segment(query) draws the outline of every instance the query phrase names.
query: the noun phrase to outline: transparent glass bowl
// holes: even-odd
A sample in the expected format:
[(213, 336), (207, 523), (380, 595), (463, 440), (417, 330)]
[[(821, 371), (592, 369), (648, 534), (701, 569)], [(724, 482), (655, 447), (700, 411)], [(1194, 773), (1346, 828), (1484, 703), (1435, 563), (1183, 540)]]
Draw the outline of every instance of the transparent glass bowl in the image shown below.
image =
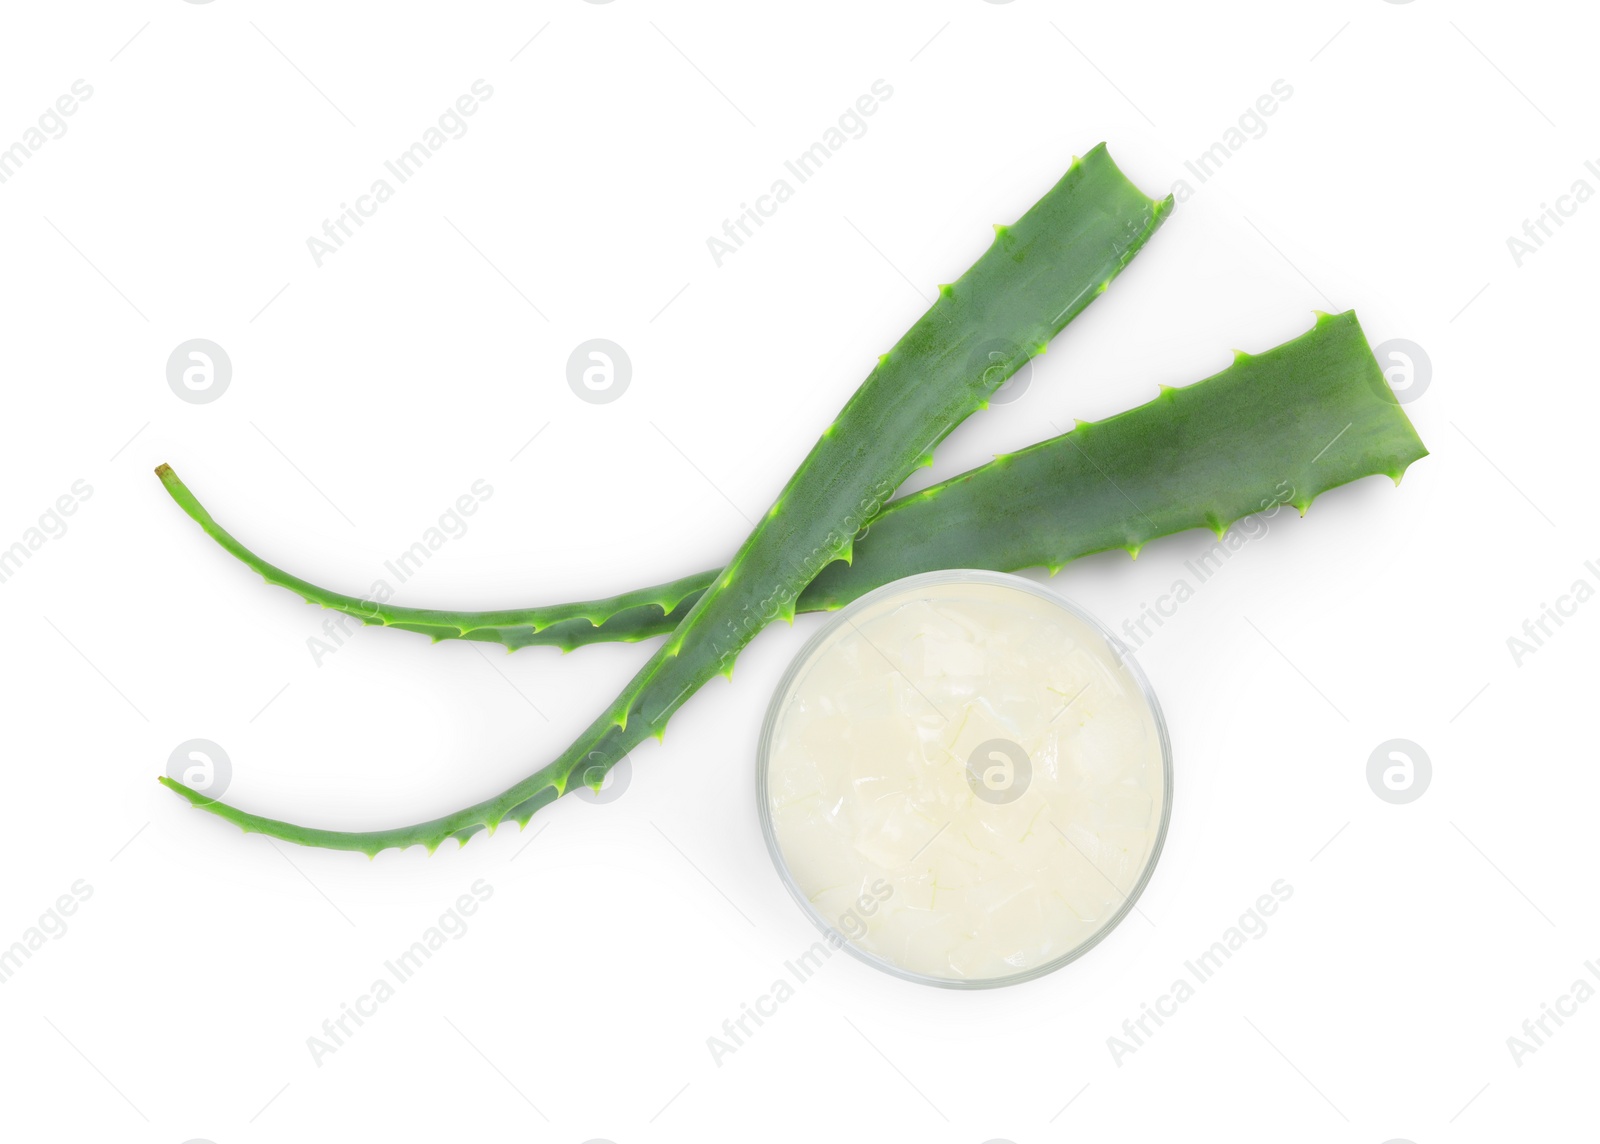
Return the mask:
[[(1173, 783), (1170, 738), (1158, 702), (1143, 673), (1123, 645), (1098, 620), (1048, 588), (1022, 577), (980, 570), (946, 570), (907, 577), (874, 590), (837, 612), (803, 647), (778, 684), (762, 727), (757, 756), (757, 805), (763, 833), (770, 855), (787, 890), (832, 946), (897, 977), (931, 986), (960, 989), (990, 988), (1014, 984), (1046, 975), (1077, 959), (1105, 938), (1132, 909), (1148, 882), (1163, 847), (1170, 816)], [(769, 786), (769, 774), (775, 740), (782, 722), (806, 675), (844, 632), (892, 597), (909, 603), (935, 589), (955, 585), (993, 585), (1025, 593), (1049, 603), (1103, 641), (1134, 693), (1142, 697), (1158, 740), (1161, 770), (1161, 808), (1146, 858), (1129, 892), (1100, 925), (1070, 949), (1050, 959), (1009, 974), (980, 977), (936, 976), (909, 969), (858, 944), (861, 934), (845, 934), (810, 901), (789, 868), (775, 826)], [(1112, 890), (1119, 895), (1123, 892), (1111, 881)]]

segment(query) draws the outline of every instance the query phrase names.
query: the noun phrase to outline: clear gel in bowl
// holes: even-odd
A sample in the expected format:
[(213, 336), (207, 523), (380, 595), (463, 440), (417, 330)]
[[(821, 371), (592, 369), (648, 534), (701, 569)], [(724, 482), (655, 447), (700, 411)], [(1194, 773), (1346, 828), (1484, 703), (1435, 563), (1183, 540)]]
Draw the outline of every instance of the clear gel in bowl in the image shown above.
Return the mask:
[(981, 571), (944, 571), (910, 577), (882, 587), (842, 609), (811, 639), (785, 674), (769, 708), (758, 751), (758, 806), (769, 850), (789, 890), (833, 944), (898, 977), (963, 989), (1013, 984), (1060, 968), (1094, 946), (1132, 909), (1159, 856), (1171, 808), (1171, 748), (1155, 696), (1124, 648), (1098, 622), (1047, 588), (1021, 577)]

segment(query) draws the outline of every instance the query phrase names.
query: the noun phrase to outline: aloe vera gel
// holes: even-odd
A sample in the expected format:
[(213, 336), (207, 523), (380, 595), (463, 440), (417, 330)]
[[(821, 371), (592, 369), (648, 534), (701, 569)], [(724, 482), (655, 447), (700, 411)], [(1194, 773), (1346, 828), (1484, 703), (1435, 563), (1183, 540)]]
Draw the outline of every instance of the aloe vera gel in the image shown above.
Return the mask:
[(1170, 763), (1160, 713), (1142, 675), (1098, 625), (1054, 594), (1023, 578), (981, 572), (943, 572), (911, 577), (869, 594), (840, 613), (798, 657), (774, 698), (763, 736), (758, 791), (770, 848), (793, 893), (838, 943), (890, 972), (936, 984), (982, 986), (1027, 979), (1066, 963), (1098, 941), (1133, 905), (1159, 853), (1169, 811)]

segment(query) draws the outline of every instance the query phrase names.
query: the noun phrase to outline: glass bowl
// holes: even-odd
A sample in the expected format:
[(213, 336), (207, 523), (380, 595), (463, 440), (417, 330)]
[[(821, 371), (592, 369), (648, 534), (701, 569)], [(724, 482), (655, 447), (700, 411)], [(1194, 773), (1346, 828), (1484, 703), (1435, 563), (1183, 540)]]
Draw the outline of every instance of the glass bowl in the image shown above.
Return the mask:
[[(779, 682), (764, 721), (757, 754), (757, 802), (763, 835), (782, 882), (832, 946), (902, 979), (944, 988), (991, 988), (1034, 979), (1071, 963), (1105, 938), (1135, 906), (1160, 856), (1170, 817), (1172, 785), (1171, 743), (1156, 697), (1126, 648), (1095, 618), (1048, 588), (1024, 577), (979, 570), (948, 570), (915, 575), (882, 586), (841, 609), (804, 645)], [(1009, 860), (1008, 874), (1042, 861), (1064, 876), (1070, 866), (1082, 885), (1046, 893), (1033, 882), (983, 912), (1004, 889), (965, 862), (968, 853)], [(832, 774), (810, 762), (855, 733), (847, 708), (865, 703), (884, 724), (889, 750), (848, 753)], [(1042, 717), (1058, 692), (1030, 670), (1067, 672), (1067, 656), (1084, 665), (1087, 680), (1047, 722)], [(982, 685), (996, 663), (1041, 695), (1041, 704), (1018, 706), (1015, 691), (986, 696)], [(1013, 609), (1020, 622), (976, 633), (962, 607)], [(883, 658), (883, 681), (858, 683), (816, 670), (874, 661)], [(1016, 727), (1017, 742), (990, 737), (968, 753), (962, 741), (995, 726)], [(962, 942), (937, 966), (926, 932)], [(1127, 751), (1094, 747), (1118, 729), (1135, 741)], [(977, 669), (978, 644), (962, 647), (963, 632), (994, 636)], [(896, 641), (896, 626), (920, 621), (937, 625)], [(919, 655), (921, 687), (895, 659)], [(1061, 718), (1097, 680), (1103, 686), (1066, 721)], [(1138, 758), (1136, 789), (1114, 769)], [(915, 828), (930, 834), (928, 842), (905, 859)], [(840, 821), (859, 825), (851, 838), (829, 835)], [(1010, 955), (988, 953), (1017, 935), (1021, 945)], [(944, 815), (960, 834), (940, 842)], [(1100, 736), (1083, 732), (1103, 708)], [(1038, 828), (1041, 813), (1066, 846)], [(967, 912), (952, 918), (952, 900)], [(1028, 813), (1026, 833), (1014, 832)]]

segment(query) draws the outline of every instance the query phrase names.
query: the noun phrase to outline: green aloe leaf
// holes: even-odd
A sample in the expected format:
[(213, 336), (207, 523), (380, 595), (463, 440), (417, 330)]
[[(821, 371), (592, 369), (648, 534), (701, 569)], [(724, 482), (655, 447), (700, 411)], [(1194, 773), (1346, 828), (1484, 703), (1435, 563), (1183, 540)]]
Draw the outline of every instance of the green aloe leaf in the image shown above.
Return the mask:
[[(888, 504), (857, 540), (853, 562), (831, 564), (798, 596), (797, 612), (830, 611), (899, 576), (958, 566), (1016, 572), (1032, 566), (1056, 570), (1073, 559), (1114, 548), (1137, 549), (1155, 538), (1190, 529), (1221, 528), (1282, 498), (1303, 510), (1320, 493), (1366, 476), (1385, 473), (1395, 479), (1427, 452), (1388, 389), (1353, 312), (1318, 316), (1311, 331), (1260, 355), (1242, 355), (1223, 372), (1101, 422), (1090, 423)], [(419, 632), (436, 640), (458, 638), (502, 643), (510, 649), (542, 644), (569, 649), (595, 642), (643, 640), (671, 633), (718, 574), (715, 569), (609, 598), (570, 604), (477, 612), (407, 608), (365, 602), (309, 584), (258, 558), (219, 526), (167, 466), (157, 470), (171, 495), (216, 541), (269, 582), (372, 624)]]
[[(474, 612), (405, 607), (353, 596), (317, 586), (259, 557), (219, 524), (169, 465), (161, 464), (155, 471), (173, 500), (221, 547), (263, 577), (267, 583), (289, 589), (308, 602), (348, 615), (365, 623), (428, 635), (435, 640), (458, 638), (500, 642), (514, 649), (540, 643), (571, 648), (598, 640), (592, 633), (608, 631), (602, 639), (637, 640), (665, 634), (676, 628), (715, 577), (715, 572), (698, 574), (612, 598), (543, 607)], [(576, 633), (563, 640), (562, 632)]]
[[(1051, 569), (1109, 548), (1136, 551), (1149, 541), (1193, 528), (1221, 529), (1281, 495), (1301, 510), (1331, 488), (1380, 473), (1396, 479), (1427, 451), (1393, 399), (1352, 309), (1338, 315), (1319, 314), (1312, 330), (1261, 355), (1242, 355), (1227, 369), (1183, 389), (1166, 389), (1153, 401), (1006, 456), (888, 504), (857, 539), (853, 562), (829, 565), (795, 601), (795, 611), (830, 611), (893, 579), (942, 568)], [(379, 626), (418, 632), (438, 640), (482, 640), (514, 649), (543, 644), (569, 650), (592, 643), (633, 642), (670, 634), (721, 570), (711, 570), (601, 600), (491, 611), (456, 611), (381, 605), (315, 586), (261, 559), (218, 525), (169, 466), (156, 469), (174, 500), (220, 545), (267, 580), (312, 602)]]
[(873, 523), (855, 562), (848, 569), (827, 568), (807, 589), (802, 602), (820, 609), (836, 608), (877, 586), (919, 571), (951, 567), (1057, 570), (1071, 559), (1119, 547), (1135, 555), (1149, 540), (1201, 526), (1222, 535), (1229, 523), (1279, 502), (1293, 505), (1302, 515), (1320, 493), (1368, 475), (1386, 474), (1398, 483), (1408, 465), (1428, 453), (1394, 398), (1352, 310), (1336, 316), (1319, 313), (1310, 332), (1259, 355), (1237, 354), (1231, 367), (1185, 388), (1165, 387), (1147, 404), (1012, 454), (894, 503)]
[[(1172, 200), (1152, 201), (1124, 178), (1101, 144), (1072, 166), (1063, 178), (1012, 227), (996, 227), (994, 241), (973, 266), (952, 284), (942, 286), (932, 308), (881, 358), (731, 560), (614, 702), (559, 757), (500, 794), (436, 819), (390, 830), (351, 832), (313, 828), (256, 816), (215, 801), (165, 776), (160, 781), (202, 808), (244, 828), (294, 843), (375, 853), (420, 844), (432, 850), (451, 836), (461, 842), (510, 818), (524, 825), (537, 810), (583, 781), (595, 786), (628, 751), (650, 735), (661, 736), (672, 713), (716, 673), (729, 674), (740, 650), (770, 621), (793, 616), (796, 598), (828, 564), (851, 559), (854, 539), (916, 466), (930, 464), (934, 448), (954, 427), (982, 406), (1003, 381), (1105, 290), (1170, 212)], [(1015, 348), (1001, 360), (974, 360), (974, 353), (993, 341)]]

